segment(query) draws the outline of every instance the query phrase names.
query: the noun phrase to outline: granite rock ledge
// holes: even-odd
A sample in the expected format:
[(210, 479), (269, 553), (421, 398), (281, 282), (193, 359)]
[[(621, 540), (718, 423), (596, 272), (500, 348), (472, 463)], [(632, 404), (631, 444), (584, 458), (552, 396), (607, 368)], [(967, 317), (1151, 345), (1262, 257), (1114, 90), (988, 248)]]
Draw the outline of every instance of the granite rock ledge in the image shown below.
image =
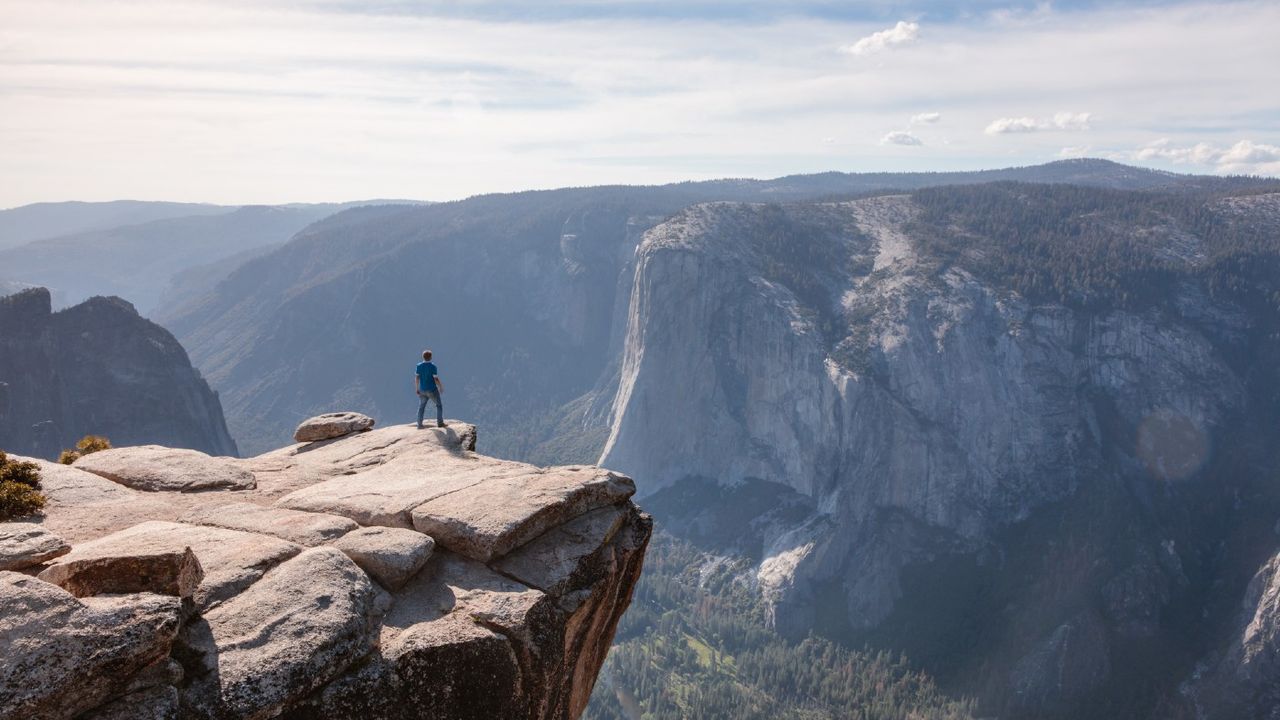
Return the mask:
[(40, 461), (48, 503), (44, 516), (0, 527), (14, 538), (46, 534), (70, 544), (70, 551), (14, 572), (0, 570), (0, 720), (173, 718), (179, 720), (494, 718), (574, 719), (581, 715), (640, 573), (653, 522), (631, 502), (632, 479), (594, 466), (538, 467), (478, 455), (475, 427), (455, 420), (443, 429), (393, 426), (295, 445), (252, 458), (183, 458), (186, 463), (208, 462), (212, 471), (253, 480), (194, 492), (158, 484), (140, 490), (101, 474)]

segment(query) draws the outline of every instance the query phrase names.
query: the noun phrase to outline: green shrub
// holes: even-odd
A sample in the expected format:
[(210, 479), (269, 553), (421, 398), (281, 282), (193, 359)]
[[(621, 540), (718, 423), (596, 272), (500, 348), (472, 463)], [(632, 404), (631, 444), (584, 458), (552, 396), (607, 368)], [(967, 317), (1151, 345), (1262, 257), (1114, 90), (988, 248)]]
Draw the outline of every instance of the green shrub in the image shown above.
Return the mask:
[(65, 465), (69, 465), (85, 455), (112, 448), (111, 443), (106, 437), (93, 435), (86, 435), (77, 442), (75, 449), (66, 449), (59, 455), (58, 462)]
[(46, 499), (39, 491), (40, 487), (39, 467), (34, 463), (9, 459), (4, 452), (0, 450), (0, 522), (29, 515), (44, 507)]
[(93, 435), (86, 435), (77, 442), (76, 448), (82, 456), (103, 450), (111, 449), (112, 445), (106, 437)]
[(33, 490), (40, 490), (39, 469), (35, 463), (12, 460), (2, 451), (0, 451), (0, 482), (14, 483), (24, 485)]
[(0, 521), (5, 521), (30, 515), (44, 507), (46, 500), (41, 493), (25, 484), (16, 482), (0, 482)]

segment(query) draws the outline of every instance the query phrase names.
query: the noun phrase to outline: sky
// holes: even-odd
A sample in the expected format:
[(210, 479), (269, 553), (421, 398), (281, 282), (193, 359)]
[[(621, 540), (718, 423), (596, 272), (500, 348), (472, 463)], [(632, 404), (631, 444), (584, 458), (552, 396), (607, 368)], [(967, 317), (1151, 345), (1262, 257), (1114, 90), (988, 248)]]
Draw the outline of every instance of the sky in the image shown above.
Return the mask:
[(473, 0), (190, 0), (0, 0), (0, 209), (39, 201), (137, 199), (238, 204), (396, 198), (448, 200), (486, 192), (616, 183), (643, 184), (727, 177), (773, 177), (796, 173), (981, 169), (1091, 156), (1179, 172), (1280, 175), (1280, 2), (881, 2), (717, 0), (582, 0), (564, 3)]

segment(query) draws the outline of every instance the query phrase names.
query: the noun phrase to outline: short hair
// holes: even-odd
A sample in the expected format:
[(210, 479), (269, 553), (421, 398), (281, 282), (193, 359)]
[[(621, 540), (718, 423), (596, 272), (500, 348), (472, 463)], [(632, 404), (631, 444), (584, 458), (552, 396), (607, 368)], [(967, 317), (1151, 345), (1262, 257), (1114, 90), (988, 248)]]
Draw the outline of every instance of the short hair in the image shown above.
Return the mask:
[(430, 361), (432, 357), (432, 350), (423, 350), (422, 356), (425, 361)]

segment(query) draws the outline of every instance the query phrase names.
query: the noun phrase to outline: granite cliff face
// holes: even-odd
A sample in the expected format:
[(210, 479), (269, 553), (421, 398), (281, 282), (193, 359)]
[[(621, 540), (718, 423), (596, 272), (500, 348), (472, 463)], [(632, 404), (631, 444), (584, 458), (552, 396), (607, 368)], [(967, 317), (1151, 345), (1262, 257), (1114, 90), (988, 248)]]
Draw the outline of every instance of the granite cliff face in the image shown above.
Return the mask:
[(235, 455), (238, 449), (226, 429), (219, 400), (192, 365), (183, 349), (168, 331), (138, 316), (130, 304), (118, 298), (96, 298), (54, 314), (49, 291), (39, 287), (0, 299), (0, 446), (9, 451), (51, 458), (86, 434), (106, 435), (116, 444), (159, 443), (222, 455)]
[[(1195, 656), (1219, 638), (1191, 616), (1218, 612), (1204, 589), (1212, 583), (1237, 599), (1262, 547), (1274, 547), (1274, 495), (1264, 463), (1249, 467), (1242, 444), (1260, 440), (1256, 418), (1274, 418), (1273, 380), (1258, 364), (1269, 352), (1274, 310), (1259, 316), (1193, 282), (1174, 283), (1162, 301), (1142, 307), (1082, 307), (1067, 303), (1037, 303), (922, 250), (917, 202), (905, 195), (828, 204), (773, 207), (725, 203), (694, 206), (648, 233), (638, 251), (621, 371), (602, 463), (647, 478), (640, 491), (677, 532), (758, 560), (755, 584), (770, 603), (776, 628), (799, 635), (815, 627), (844, 637), (897, 641), (919, 656), (948, 655), (935, 669), (1011, 716), (1078, 714), (1131, 678), (1118, 658), (1141, 656), (1165, 633), (1196, 635), (1205, 643), (1180, 645), (1175, 653)], [(1266, 589), (1249, 589), (1247, 635), (1226, 652), (1228, 663), (1275, 655), (1275, 609)], [(1154, 233), (1157, 249), (1188, 269), (1204, 262), (1209, 249), (1181, 230), (1153, 223), (1130, 231)], [(1280, 195), (1263, 195), (1218, 205), (1224, 216), (1273, 228)], [(1246, 542), (1231, 540), (1230, 522), (1264, 529)], [(1262, 493), (1255, 517), (1238, 509), (1249, 493)], [(1274, 673), (1261, 692), (1276, 709)], [(972, 637), (948, 623), (976, 628)], [(901, 640), (934, 632), (927, 641)]]
[[(0, 718), (291, 718), (576, 718), (581, 714), (641, 568), (652, 524), (628, 499), (635, 489), (631, 479), (594, 466), (540, 468), (477, 455), (474, 426), (452, 421), (448, 428), (387, 427), (289, 447), (247, 460), (203, 456), (172, 463), (172, 449), (151, 446), (105, 450), (68, 467), (40, 461), (49, 504), (44, 517), (1, 525), (0, 624)], [(234, 488), (207, 481), (231, 472), (248, 478)], [(155, 490), (157, 476), (172, 483)]]

